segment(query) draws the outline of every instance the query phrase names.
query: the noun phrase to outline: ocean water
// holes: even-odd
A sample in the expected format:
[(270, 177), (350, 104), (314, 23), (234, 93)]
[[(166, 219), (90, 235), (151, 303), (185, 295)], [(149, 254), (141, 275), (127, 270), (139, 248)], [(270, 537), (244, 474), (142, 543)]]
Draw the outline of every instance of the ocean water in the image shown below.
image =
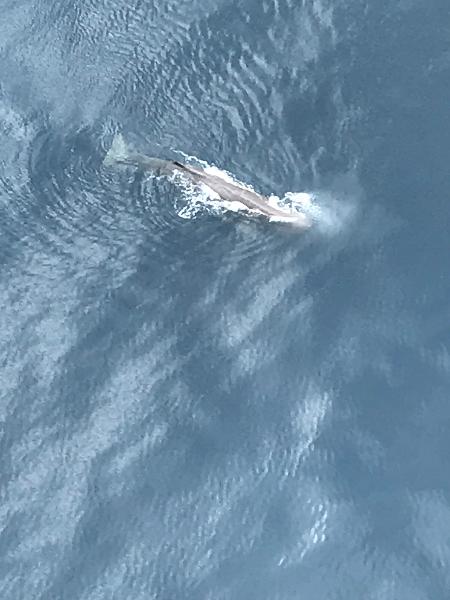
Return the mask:
[[(76, 1), (2, 0), (0, 26), (0, 594), (1, 600), (326, 600), (445, 600), (450, 598), (450, 358), (449, 337), (450, 95), (449, 4), (441, 0), (296, 0), (188, 0)], [(289, 204), (306, 203), (314, 224), (307, 232), (228, 209), (174, 180), (102, 164), (116, 134), (145, 154), (196, 161)]]

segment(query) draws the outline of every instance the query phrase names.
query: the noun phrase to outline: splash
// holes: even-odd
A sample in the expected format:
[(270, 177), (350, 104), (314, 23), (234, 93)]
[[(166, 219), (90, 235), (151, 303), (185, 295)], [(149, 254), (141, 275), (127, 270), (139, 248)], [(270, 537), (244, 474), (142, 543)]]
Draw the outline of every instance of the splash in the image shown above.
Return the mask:
[[(339, 193), (334, 197), (331, 192), (318, 191), (314, 192), (305, 192), (288, 192), (283, 196), (271, 195), (268, 200), (268, 205), (286, 212), (286, 217), (270, 217), (268, 221), (291, 224), (304, 224), (304, 217), (310, 222), (312, 227), (324, 235), (334, 235), (342, 231), (353, 216), (356, 208), (347, 198), (342, 198)], [(241, 203), (224, 201), (217, 193), (204, 184), (193, 184), (177, 173), (174, 177), (182, 191), (185, 204), (178, 212), (178, 216), (184, 219), (193, 219), (205, 212), (219, 216), (229, 212), (236, 212), (253, 216), (262, 215), (259, 211), (250, 209)], [(196, 159), (196, 163), (201, 163), (202, 167), (206, 172), (247, 189), (255, 191), (251, 185), (241, 182), (226, 171)]]
[(347, 197), (343, 197), (339, 194), (335, 195), (331, 192), (321, 191), (317, 191), (313, 193), (304, 193), (290, 192), (286, 193), (281, 202), (282, 205), (289, 205), (291, 210), (301, 212), (309, 218), (314, 228), (324, 235), (336, 235), (346, 228), (348, 224), (353, 218), (355, 214), (356, 208), (355, 204)]

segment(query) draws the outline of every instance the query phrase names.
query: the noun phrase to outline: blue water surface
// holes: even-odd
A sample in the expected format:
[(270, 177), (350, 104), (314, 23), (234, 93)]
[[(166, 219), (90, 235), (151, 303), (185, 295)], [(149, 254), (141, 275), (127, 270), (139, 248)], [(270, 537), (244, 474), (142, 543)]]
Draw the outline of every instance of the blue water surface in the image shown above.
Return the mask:
[[(5, 600), (101, 600), (447, 600), (450, 596), (450, 363), (449, 334), (450, 98), (449, 2), (441, 0), (158, 0), (74, 0), (5, 0), (0, 4), (0, 599)], [(318, 214), (308, 232), (239, 214), (200, 209), (181, 219), (180, 212), (194, 199), (175, 182), (130, 169), (104, 167), (103, 158), (118, 132), (143, 153), (164, 157), (194, 157), (222, 169), (266, 194), (310, 193)]]

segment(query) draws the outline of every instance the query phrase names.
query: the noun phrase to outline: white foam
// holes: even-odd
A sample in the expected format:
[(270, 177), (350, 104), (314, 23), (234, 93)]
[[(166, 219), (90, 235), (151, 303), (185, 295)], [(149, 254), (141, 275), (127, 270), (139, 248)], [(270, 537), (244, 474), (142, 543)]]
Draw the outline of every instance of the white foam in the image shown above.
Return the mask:
[(268, 217), (269, 222), (280, 223), (290, 224), (296, 226), (303, 229), (307, 229), (311, 226), (311, 222), (306, 218), (302, 215), (298, 215), (276, 216), (272, 216)]
[[(324, 192), (286, 192), (282, 198), (273, 194), (268, 199), (268, 204), (272, 207), (284, 211), (287, 216), (275, 216), (269, 217), (269, 222), (285, 223), (304, 228), (312, 226), (323, 234), (330, 235), (336, 234), (343, 229), (354, 213), (355, 206), (341, 198), (334, 198), (331, 194)], [(178, 213), (181, 218), (192, 219), (205, 210), (210, 213), (221, 215), (228, 211), (256, 215), (263, 215), (260, 211), (250, 209), (241, 203), (223, 201), (216, 192), (205, 185), (194, 185), (181, 176), (176, 181), (181, 184), (187, 203)], [(205, 163), (204, 170), (208, 173), (245, 188), (254, 191), (252, 186), (247, 185), (236, 179), (228, 172)]]

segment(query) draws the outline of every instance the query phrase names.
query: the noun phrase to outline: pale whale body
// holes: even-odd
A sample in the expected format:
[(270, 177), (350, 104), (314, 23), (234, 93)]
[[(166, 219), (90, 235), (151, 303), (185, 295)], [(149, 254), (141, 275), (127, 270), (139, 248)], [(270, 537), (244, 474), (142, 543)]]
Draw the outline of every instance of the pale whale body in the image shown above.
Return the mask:
[(236, 182), (208, 172), (199, 168), (173, 160), (168, 160), (150, 157), (130, 150), (124, 140), (122, 135), (118, 134), (114, 139), (111, 147), (104, 160), (105, 165), (119, 164), (132, 166), (161, 175), (172, 175), (178, 173), (195, 184), (206, 186), (227, 203), (239, 203), (249, 210), (263, 215), (273, 220), (291, 223), (303, 228), (308, 228), (311, 224), (307, 216), (301, 213), (293, 214), (279, 207), (275, 207), (269, 203), (269, 198), (243, 186)]

